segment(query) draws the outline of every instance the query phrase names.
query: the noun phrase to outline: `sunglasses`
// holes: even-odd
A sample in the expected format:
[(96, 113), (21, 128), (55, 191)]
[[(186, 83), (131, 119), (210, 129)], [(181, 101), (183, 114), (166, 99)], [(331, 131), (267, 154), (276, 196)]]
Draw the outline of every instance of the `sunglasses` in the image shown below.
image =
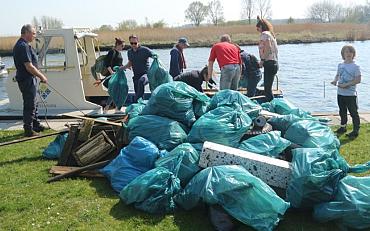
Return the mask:
[(130, 42), (131, 45), (137, 45), (139, 43), (135, 42)]

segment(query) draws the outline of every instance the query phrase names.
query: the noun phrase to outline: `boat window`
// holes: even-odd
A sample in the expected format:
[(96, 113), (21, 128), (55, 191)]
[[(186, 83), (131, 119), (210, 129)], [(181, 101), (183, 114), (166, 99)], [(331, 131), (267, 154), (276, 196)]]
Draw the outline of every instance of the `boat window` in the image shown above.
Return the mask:
[(41, 37), (36, 40), (36, 49), (38, 56), (40, 68), (44, 71), (64, 71), (67, 67), (66, 63), (65, 46), (63, 37), (54, 36), (52, 37), (44, 36), (46, 37)]

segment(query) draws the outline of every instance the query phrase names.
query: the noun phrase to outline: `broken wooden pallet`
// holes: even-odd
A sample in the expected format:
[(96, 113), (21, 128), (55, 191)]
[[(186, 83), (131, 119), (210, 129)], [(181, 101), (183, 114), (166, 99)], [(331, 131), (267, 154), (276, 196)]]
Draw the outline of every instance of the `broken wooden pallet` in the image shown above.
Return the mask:
[[(62, 166), (52, 166), (48, 173), (50, 173), (54, 175), (58, 175), (65, 174), (73, 170), (76, 170), (80, 168), (80, 167)], [(75, 176), (89, 177), (93, 177), (91, 178), (98, 177), (106, 177), (97, 170), (87, 170), (85, 171), (80, 173)]]

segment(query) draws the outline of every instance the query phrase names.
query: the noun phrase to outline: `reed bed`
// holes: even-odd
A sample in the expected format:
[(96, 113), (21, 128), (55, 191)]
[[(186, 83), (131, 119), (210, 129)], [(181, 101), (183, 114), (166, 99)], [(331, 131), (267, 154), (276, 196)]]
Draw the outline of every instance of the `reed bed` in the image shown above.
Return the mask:
[[(99, 45), (106, 46), (113, 45), (114, 37), (120, 37), (127, 41), (129, 36), (133, 34), (137, 35), (143, 44), (157, 46), (169, 46), (176, 42), (179, 37), (187, 37), (193, 46), (209, 46), (218, 41), (220, 35), (227, 33), (231, 35), (233, 41), (242, 44), (255, 44), (258, 40), (258, 34), (254, 25), (234, 25), (232, 26), (205, 26), (186, 28), (158, 28), (154, 29), (148, 28), (140, 28), (132, 30), (122, 31), (104, 31), (98, 32), (99, 36)], [(333, 41), (346, 40), (350, 41), (359, 40), (366, 40), (370, 39), (370, 24), (338, 24), (326, 23), (322, 24), (306, 23), (304, 24), (291, 24), (275, 25), (275, 31), (279, 43), (321, 42), (326, 41)], [(0, 51), (10, 51), (18, 37), (0, 37)], [(60, 44), (55, 44), (56, 47), (60, 47)]]

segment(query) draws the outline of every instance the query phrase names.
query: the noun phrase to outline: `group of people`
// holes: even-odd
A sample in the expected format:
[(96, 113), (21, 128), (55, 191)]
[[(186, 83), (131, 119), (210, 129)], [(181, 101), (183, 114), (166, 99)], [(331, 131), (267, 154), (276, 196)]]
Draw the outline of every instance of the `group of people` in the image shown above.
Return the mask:
[[(214, 62), (217, 60), (221, 72), (220, 81), (220, 90), (227, 89), (237, 90), (239, 86), (247, 88), (247, 97), (254, 97), (258, 83), (262, 78), (260, 68), (264, 67), (263, 78), (265, 99), (270, 102), (273, 98), (272, 86), (276, 74), (279, 68), (278, 61), (278, 49), (273, 27), (269, 21), (258, 17), (256, 27), (261, 36), (258, 47), (260, 60), (245, 51), (241, 50), (239, 46), (231, 41), (231, 37), (227, 34), (221, 36), (220, 41), (212, 46), (207, 65), (198, 71), (183, 72), (187, 67), (183, 51), (189, 44), (187, 38), (180, 38), (170, 52), (170, 68), (169, 72), (175, 81), (182, 81), (202, 92), (202, 85), (204, 81), (215, 84), (212, 78)], [(47, 77), (38, 70), (36, 54), (30, 44), (35, 38), (36, 32), (34, 27), (28, 24), (21, 28), (21, 36), (14, 47), (13, 52), (15, 66), (17, 70), (16, 77), (23, 99), (23, 117), (25, 136), (33, 136), (44, 129), (37, 118), (37, 111), (36, 88), (37, 84), (36, 77), (42, 82), (47, 84)], [(344, 62), (339, 64), (337, 74), (332, 83), (338, 87), (338, 103), (341, 120), (341, 127), (337, 130), (337, 134), (346, 133), (347, 115), (347, 109), (353, 120), (353, 131), (347, 135), (352, 138), (358, 136), (360, 122), (358, 111), (356, 85), (361, 82), (361, 74), (359, 66), (354, 61), (356, 52), (353, 46), (345, 45), (341, 52)], [(125, 46), (125, 41), (116, 37), (114, 48), (108, 52), (104, 61), (107, 70), (104, 76), (108, 77), (114, 73), (113, 67), (118, 66), (124, 70), (129, 69), (133, 70), (133, 81), (136, 100), (144, 96), (145, 87), (148, 83), (149, 58), (153, 58), (155, 54), (147, 47), (140, 45), (138, 36), (132, 34), (128, 39), (131, 47), (127, 52), (128, 62), (124, 65), (121, 52)], [(102, 81), (98, 80), (95, 84), (99, 85)]]

